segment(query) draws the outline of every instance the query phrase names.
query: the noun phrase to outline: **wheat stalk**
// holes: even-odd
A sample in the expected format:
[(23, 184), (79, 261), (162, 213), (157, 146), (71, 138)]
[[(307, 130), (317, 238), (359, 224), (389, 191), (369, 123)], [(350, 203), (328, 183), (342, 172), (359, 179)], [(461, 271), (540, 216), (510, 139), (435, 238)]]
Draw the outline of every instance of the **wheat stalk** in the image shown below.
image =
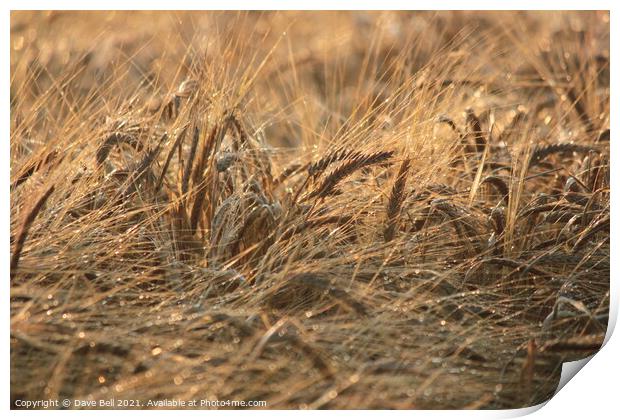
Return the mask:
[(405, 196), (405, 188), (410, 165), (410, 159), (407, 158), (402, 162), (397, 176), (391, 191), (386, 212), (386, 227), (384, 231), (384, 239), (386, 243), (393, 239), (401, 209)]

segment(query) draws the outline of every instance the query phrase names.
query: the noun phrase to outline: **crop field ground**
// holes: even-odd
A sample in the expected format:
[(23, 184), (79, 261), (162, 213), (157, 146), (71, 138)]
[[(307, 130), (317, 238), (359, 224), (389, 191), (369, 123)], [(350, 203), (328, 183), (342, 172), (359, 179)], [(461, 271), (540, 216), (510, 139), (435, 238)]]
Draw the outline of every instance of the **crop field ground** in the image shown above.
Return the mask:
[(10, 97), (11, 401), (52, 399), (209, 400), (267, 401), (267, 408), (381, 409), (514, 408), (536, 405), (554, 395), (563, 362), (583, 358), (599, 350), (608, 324), (610, 255), (610, 167), (609, 12), (76, 12), (11, 12)]

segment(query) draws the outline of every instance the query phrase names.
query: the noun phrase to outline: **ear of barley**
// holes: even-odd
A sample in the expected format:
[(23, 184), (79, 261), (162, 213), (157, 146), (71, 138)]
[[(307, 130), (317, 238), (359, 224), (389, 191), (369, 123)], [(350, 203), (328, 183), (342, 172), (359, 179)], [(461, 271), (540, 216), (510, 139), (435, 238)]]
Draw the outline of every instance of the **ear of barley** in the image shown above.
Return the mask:
[(328, 196), (335, 191), (334, 190), (338, 183), (355, 172), (365, 167), (380, 163), (386, 161), (393, 155), (393, 151), (387, 151), (383, 152), (378, 152), (368, 155), (361, 155), (357, 156), (350, 161), (342, 165), (326, 176), (324, 180), (320, 186), (308, 195), (307, 199), (316, 198), (314, 197), (323, 198)]
[(13, 278), (18, 267), (19, 262), (22, 250), (32, 224), (43, 207), (55, 189), (55, 185), (52, 185), (46, 190), (41, 195), (27, 214), (22, 224), (14, 246), (13, 253), (10, 263), (10, 273), (12, 278)]
[(468, 108), (466, 111), (466, 119), (472, 134), (474, 136), (476, 149), (478, 153), (484, 152), (487, 142), (485, 138), (481, 127), (481, 123), (478, 117), (472, 109)]
[(384, 239), (386, 243), (393, 239), (400, 214), (401, 209), (405, 195), (405, 187), (410, 165), (410, 159), (408, 158), (403, 161), (401, 165), (389, 198), (387, 209), (386, 227), (384, 231)]

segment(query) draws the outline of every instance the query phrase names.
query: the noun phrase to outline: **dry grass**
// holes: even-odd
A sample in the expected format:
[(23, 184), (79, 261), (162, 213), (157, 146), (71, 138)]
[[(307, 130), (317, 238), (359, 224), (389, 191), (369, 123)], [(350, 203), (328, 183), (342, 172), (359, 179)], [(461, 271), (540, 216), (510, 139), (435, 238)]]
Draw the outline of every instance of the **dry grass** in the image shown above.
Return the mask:
[(11, 18), (11, 399), (83, 398), (267, 400), (269, 408), (509, 408), (533, 405), (550, 397), (559, 379), (561, 362), (593, 353), (603, 341), (609, 310), (609, 14), (605, 12), (535, 13), (518, 12), (366, 13), (320, 12), (128, 13), (13, 12)]

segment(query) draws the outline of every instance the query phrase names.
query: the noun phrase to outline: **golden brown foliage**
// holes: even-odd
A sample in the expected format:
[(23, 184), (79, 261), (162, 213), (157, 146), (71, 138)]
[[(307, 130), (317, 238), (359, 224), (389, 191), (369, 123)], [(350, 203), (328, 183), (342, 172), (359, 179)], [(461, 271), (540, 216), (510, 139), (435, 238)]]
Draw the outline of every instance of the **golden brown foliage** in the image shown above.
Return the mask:
[(266, 400), (269, 408), (514, 408), (535, 404), (551, 397), (559, 379), (561, 362), (592, 353), (605, 335), (609, 308), (609, 12), (12, 12), (11, 21), (11, 399), (199, 399)]

